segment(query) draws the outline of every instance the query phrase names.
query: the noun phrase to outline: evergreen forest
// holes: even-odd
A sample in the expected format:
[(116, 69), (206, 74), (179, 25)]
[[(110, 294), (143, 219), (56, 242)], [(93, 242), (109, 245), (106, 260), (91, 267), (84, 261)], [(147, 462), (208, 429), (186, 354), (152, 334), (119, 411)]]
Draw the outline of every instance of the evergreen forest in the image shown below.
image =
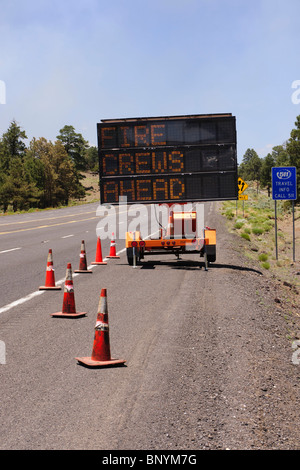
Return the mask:
[(81, 182), (84, 178), (83, 172), (98, 172), (98, 153), (96, 147), (90, 147), (81, 134), (76, 132), (73, 126), (67, 125), (60, 130), (54, 143), (42, 137), (38, 139), (34, 138), (26, 145), (27, 138), (25, 130), (24, 132), (14, 119), (0, 140), (0, 211), (6, 213), (9, 209), (15, 212), (38, 208), (42, 209), (67, 205), (71, 198), (80, 199), (84, 197), (86, 190)]
[[(76, 132), (73, 126), (67, 124), (60, 130), (54, 143), (42, 137), (37, 139), (33, 138), (28, 145), (26, 133), (14, 119), (8, 129), (0, 139), (0, 212), (5, 213), (9, 210), (16, 212), (36, 208), (41, 209), (58, 207), (62, 205), (68, 205), (71, 199), (79, 199), (84, 198), (86, 190), (82, 183), (84, 172), (98, 172), (98, 155), (97, 148), (89, 145), (82, 135)], [(295, 166), (297, 170), (297, 203), (299, 203), (300, 193), (300, 114), (296, 119), (295, 128), (291, 130), (289, 139), (282, 144), (273, 147), (272, 151), (265, 158), (260, 158), (255, 150), (251, 148), (247, 149), (238, 168), (238, 175), (247, 182), (255, 180), (257, 187), (266, 188), (271, 197), (271, 168), (282, 166)]]

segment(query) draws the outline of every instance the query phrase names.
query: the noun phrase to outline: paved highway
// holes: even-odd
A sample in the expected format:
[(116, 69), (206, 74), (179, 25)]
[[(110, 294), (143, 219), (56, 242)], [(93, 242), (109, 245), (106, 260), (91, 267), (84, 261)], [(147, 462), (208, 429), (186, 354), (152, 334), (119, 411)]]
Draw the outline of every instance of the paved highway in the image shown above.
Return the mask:
[[(70, 208), (2, 217), (0, 219), (0, 263), (1, 267), (0, 278), (2, 289), (1, 293), (0, 312), (8, 308), (19, 299), (22, 302), (44, 284), (48, 251), (52, 249), (56, 281), (60, 284), (64, 281), (67, 263), (71, 262), (73, 270), (78, 269), (81, 240), (85, 241), (86, 254), (88, 263), (95, 260), (97, 234), (101, 237), (103, 258), (109, 254), (112, 231), (116, 235), (117, 250), (124, 252), (126, 226), (134, 231), (138, 222), (144, 237), (158, 233), (158, 227), (154, 212), (149, 210), (140, 213), (132, 206), (127, 208), (120, 206), (111, 207), (107, 211), (97, 203)], [(148, 222), (152, 216), (152, 223)]]
[(20, 298), (24, 297), (36, 290), (44, 284), (48, 251), (52, 249), (54, 261), (55, 275), (57, 280), (64, 279), (67, 262), (71, 262), (74, 269), (78, 269), (81, 239), (85, 239), (88, 255), (94, 254), (96, 246), (95, 242), (96, 228), (99, 218), (96, 214), (98, 204), (91, 204), (66, 209), (46, 211), (37, 213), (8, 216), (0, 218), (0, 254), (1, 276), (1, 308)]
[[(223, 220), (214, 210), (214, 204), (206, 204), (206, 224), (217, 229), (217, 263), (206, 272), (196, 255), (190, 255), (179, 261), (172, 255), (152, 259), (136, 268), (129, 266), (125, 255), (123, 233), (126, 228), (121, 218), (117, 227), (116, 250), (121, 254), (119, 259), (109, 260), (105, 266), (92, 266), (92, 274), (79, 274), (73, 277), (77, 312), (86, 311), (87, 316), (75, 319), (54, 318), (50, 315), (62, 309), (63, 291), (38, 291), (39, 286), (44, 284), (48, 249), (52, 249), (56, 280), (63, 286), (67, 263), (71, 261), (73, 270), (78, 268), (81, 240), (85, 240), (88, 265), (94, 260), (96, 249), (96, 228), (103, 234), (102, 250), (104, 258), (109, 253), (110, 241), (105, 235), (113, 226), (114, 215), (97, 214), (97, 203), (60, 210), (2, 217), (0, 221), (0, 267), (1, 281), (0, 324), (0, 380), (1, 385), (0, 434), (0, 449), (77, 449), (120, 450), (132, 449), (157, 450), (259, 448), (263, 447), (260, 423), (262, 414), (255, 388), (265, 376), (253, 359), (263, 347), (262, 365), (268, 352), (268, 363), (280, 370), (281, 365), (273, 357), (273, 328), (266, 332), (266, 319), (258, 308), (255, 294), (260, 288), (260, 273), (252, 269), (243, 269), (236, 257), (231, 238), (224, 229)], [(111, 356), (127, 360), (125, 366), (115, 368), (91, 369), (81, 366), (74, 358), (91, 355), (100, 293), (102, 288), (107, 288)], [(150, 234), (152, 227), (146, 215), (140, 218), (140, 228)], [(282, 391), (277, 383), (276, 391), (293, 403), (286, 390)], [(277, 439), (276, 423), (269, 428)], [(285, 373), (290, 367), (284, 362)]]
[[(125, 253), (124, 235), (126, 228), (121, 207), (117, 228), (114, 224), (114, 213), (97, 213), (98, 203), (65, 209), (2, 217), (0, 221), (1, 301), (0, 310), (1, 334), (0, 339), (5, 347), (5, 364), (1, 364), (2, 386), (2, 422), (4, 434), (0, 444), (0, 448), (105, 448), (118, 447), (120, 438), (112, 427), (114, 422), (124, 426), (135, 405), (143, 379), (145, 362), (164, 326), (165, 315), (170, 316), (170, 305), (181, 303), (179, 293), (181, 287), (183, 272), (173, 256), (156, 259), (157, 264), (147, 263), (150, 269), (139, 267), (135, 269), (128, 265)], [(56, 284), (64, 285), (67, 262), (71, 262), (73, 270), (78, 268), (81, 240), (84, 238), (88, 265), (95, 259), (97, 233), (102, 235), (102, 257), (109, 255), (110, 239), (106, 236), (110, 228), (117, 230), (116, 249), (120, 256), (120, 260), (109, 260), (106, 266), (88, 266), (94, 272), (90, 275), (73, 274), (76, 311), (87, 311), (87, 316), (76, 321), (51, 318), (51, 314), (62, 309), (63, 291), (39, 291), (39, 286), (44, 284), (48, 251), (52, 249)], [(75, 362), (75, 357), (91, 355), (100, 292), (103, 287), (107, 287), (112, 355), (125, 357), (128, 367), (116, 370), (85, 370)], [(154, 225), (149, 224), (146, 216), (140, 218), (140, 229), (145, 233)], [(102, 433), (102, 413), (109, 418)], [(155, 393), (155, 391), (140, 390), (142, 394)], [(192, 260), (188, 268), (194, 269)], [(134, 375), (128, 373), (130, 367)], [(74, 425), (78, 432), (74, 434)]]

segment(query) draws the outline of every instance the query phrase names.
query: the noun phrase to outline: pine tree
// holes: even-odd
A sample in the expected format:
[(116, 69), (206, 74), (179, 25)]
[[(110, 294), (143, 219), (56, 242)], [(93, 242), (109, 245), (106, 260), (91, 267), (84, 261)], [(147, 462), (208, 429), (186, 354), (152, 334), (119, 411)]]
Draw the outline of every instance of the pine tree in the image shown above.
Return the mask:
[(297, 204), (300, 200), (300, 114), (296, 119), (295, 126), (297, 127), (291, 131), (290, 138), (287, 143), (287, 152), (289, 156), (290, 162), (290, 166), (296, 167), (297, 177)]
[(20, 157), (22, 161), (25, 154), (26, 148), (24, 141), (27, 137), (25, 131), (22, 131), (20, 127), (19, 127), (14, 119), (11, 123), (9, 128), (6, 133), (4, 133), (2, 137), (2, 142), (5, 150), (6, 158), (9, 160), (5, 162), (5, 166), (8, 171), (11, 161), (15, 158)]
[(68, 155), (61, 141), (56, 141), (54, 144), (44, 138), (33, 139), (30, 144), (28, 155), (28, 165), (33, 165), (35, 172), (35, 181), (37, 186), (41, 192), (40, 199), (40, 203), (41, 207), (55, 207), (61, 204), (68, 204), (69, 197), (83, 197), (85, 193), (83, 186), (78, 182), (77, 173), (75, 166)]
[(26, 150), (26, 146), (23, 140), (27, 139), (26, 133), (18, 126), (15, 120), (13, 120), (10, 125), (9, 129), (2, 136), (0, 152), (0, 170), (1, 174), (0, 179), (0, 202), (5, 212), (11, 203), (14, 211), (26, 208), (26, 200), (30, 191), (28, 184), (24, 176), (24, 157)]
[(97, 147), (92, 146), (88, 148), (85, 153), (85, 157), (87, 168), (90, 171), (98, 173), (99, 169), (99, 164), (98, 151)]
[(239, 167), (239, 175), (242, 179), (253, 181), (257, 181), (257, 192), (260, 178), (260, 173), (262, 161), (254, 149), (247, 149), (243, 157), (242, 163)]
[(87, 165), (85, 157), (85, 153), (88, 147), (88, 143), (83, 137), (80, 133), (76, 133), (74, 127), (70, 125), (66, 125), (60, 130), (60, 134), (57, 136), (57, 140), (61, 141), (67, 153), (74, 164), (76, 169), (78, 172), (86, 170)]
[(269, 153), (262, 161), (262, 163), (260, 171), (260, 182), (262, 186), (263, 187), (267, 187), (268, 193), (269, 198), (271, 193), (272, 179), (272, 175), (271, 177), (272, 170), (271, 170), (275, 165), (275, 160), (273, 156)]

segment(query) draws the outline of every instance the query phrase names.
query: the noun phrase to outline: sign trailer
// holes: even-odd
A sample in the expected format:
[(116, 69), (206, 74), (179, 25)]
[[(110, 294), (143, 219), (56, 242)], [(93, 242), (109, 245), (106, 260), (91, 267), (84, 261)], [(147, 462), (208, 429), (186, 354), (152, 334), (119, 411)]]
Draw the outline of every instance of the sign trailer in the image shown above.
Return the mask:
[(204, 257), (205, 264), (216, 259), (216, 241), (215, 230), (204, 227), (202, 237), (194, 229), (196, 222), (195, 213), (173, 212), (172, 205), (209, 201), (238, 199), (237, 176), (236, 129), (236, 119), (231, 113), (219, 114), (147, 117), (142, 118), (106, 119), (97, 124), (100, 183), (100, 196), (101, 204), (118, 205), (120, 197), (126, 197), (129, 204), (167, 204), (169, 208), (169, 223), (167, 228), (161, 227), (159, 238), (141, 239), (140, 232), (126, 232), (126, 247), (128, 263), (133, 266), (146, 255), (174, 253), (178, 258), (181, 253), (198, 253)]

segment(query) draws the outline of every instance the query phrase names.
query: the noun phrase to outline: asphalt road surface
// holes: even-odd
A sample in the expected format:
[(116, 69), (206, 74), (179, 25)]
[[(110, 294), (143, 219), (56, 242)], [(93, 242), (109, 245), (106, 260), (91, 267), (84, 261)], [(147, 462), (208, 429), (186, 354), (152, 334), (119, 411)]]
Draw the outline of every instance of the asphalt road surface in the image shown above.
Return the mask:
[[(110, 239), (107, 235), (113, 226), (113, 216), (107, 216), (105, 225), (94, 204), (53, 211), (3, 217), (0, 221), (0, 262), (1, 290), (0, 313), (0, 374), (1, 380), (0, 449), (69, 450), (130, 450), (281, 449), (295, 449), (299, 441), (298, 414), (298, 391), (299, 369), (292, 364), (290, 351), (286, 339), (283, 319), (269, 314), (268, 308), (263, 308), (257, 294), (263, 287), (262, 273), (244, 264), (242, 249), (227, 232), (222, 218), (215, 209), (215, 204), (208, 203), (205, 210), (205, 224), (217, 229), (217, 260), (206, 272), (198, 255), (187, 255), (179, 261), (172, 255), (153, 258), (135, 268), (128, 265), (124, 248), (123, 230), (126, 224), (120, 218), (116, 227), (116, 250), (121, 258), (107, 261), (105, 266), (90, 266), (96, 251), (96, 235), (103, 233), (102, 252), (105, 258), (110, 250)], [(111, 353), (113, 357), (127, 360), (125, 366), (97, 369), (85, 368), (74, 358), (91, 355), (100, 293), (102, 288), (107, 288), (107, 294)], [(85, 241), (87, 261), (93, 273), (73, 275), (76, 310), (88, 312), (85, 317), (74, 319), (53, 318), (51, 314), (62, 309), (63, 285), (68, 261), (78, 269), (81, 240)], [(62, 286), (62, 291), (39, 291), (39, 286), (44, 284), (48, 251), (52, 248), (56, 282)], [(150, 235), (149, 222), (145, 216), (140, 225)]]

